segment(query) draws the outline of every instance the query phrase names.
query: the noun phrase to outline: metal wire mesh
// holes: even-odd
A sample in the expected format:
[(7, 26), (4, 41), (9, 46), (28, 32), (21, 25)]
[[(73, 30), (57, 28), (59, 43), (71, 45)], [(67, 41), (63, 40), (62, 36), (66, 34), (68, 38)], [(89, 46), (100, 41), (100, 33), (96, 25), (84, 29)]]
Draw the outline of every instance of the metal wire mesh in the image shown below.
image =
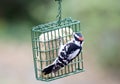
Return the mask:
[(38, 80), (47, 81), (51, 81), (57, 79), (74, 74), (81, 72), (85, 71), (84, 70), (83, 63), (82, 51), (81, 54), (77, 57), (68, 65), (58, 71), (59, 72), (49, 74), (47, 75), (43, 75), (42, 73), (42, 69), (46, 67), (48, 65), (52, 63), (58, 55), (59, 45), (60, 47), (59, 37), (61, 36), (63, 40), (63, 42), (64, 44), (70, 40), (71, 40), (72, 36), (73, 31), (74, 32), (76, 32), (80, 31), (80, 21), (74, 20), (73, 20), (70, 18), (66, 18), (62, 20), (61, 19), (61, 23), (58, 27), (57, 21), (52, 22), (45, 24), (40, 25), (33, 27), (32, 32), (32, 43), (33, 55), (35, 71), (35, 75), (37, 79)]

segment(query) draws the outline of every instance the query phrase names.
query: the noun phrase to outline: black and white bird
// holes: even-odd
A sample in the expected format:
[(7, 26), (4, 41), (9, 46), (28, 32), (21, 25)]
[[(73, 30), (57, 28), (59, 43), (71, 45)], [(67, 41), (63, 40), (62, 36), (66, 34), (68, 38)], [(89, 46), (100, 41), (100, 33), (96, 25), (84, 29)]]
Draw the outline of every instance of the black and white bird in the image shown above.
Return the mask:
[(81, 33), (77, 32), (73, 34), (73, 39), (67, 43), (63, 45), (62, 46), (62, 41), (61, 43), (60, 50), (59, 48), (58, 56), (53, 63), (49, 65), (45, 68), (42, 70), (42, 72), (45, 76), (46, 75), (53, 72), (54, 73), (63, 67), (67, 65), (75, 58), (79, 55), (82, 49), (82, 46), (84, 39)]

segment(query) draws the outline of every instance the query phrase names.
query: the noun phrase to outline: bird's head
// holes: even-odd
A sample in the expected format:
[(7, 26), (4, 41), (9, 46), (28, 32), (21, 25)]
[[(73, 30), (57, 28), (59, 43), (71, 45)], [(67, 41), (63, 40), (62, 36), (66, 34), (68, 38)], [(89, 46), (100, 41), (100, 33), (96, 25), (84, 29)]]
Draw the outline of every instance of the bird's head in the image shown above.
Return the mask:
[(84, 39), (81, 33), (80, 32), (76, 32), (73, 34), (75, 41), (79, 41), (82, 45), (82, 43), (84, 40)]

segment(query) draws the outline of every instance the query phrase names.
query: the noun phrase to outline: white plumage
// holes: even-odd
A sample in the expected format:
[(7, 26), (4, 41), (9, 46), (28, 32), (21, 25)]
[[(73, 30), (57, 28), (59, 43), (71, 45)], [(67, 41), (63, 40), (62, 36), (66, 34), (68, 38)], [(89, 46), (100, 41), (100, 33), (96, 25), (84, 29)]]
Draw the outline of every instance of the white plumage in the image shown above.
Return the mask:
[(53, 63), (48, 66), (41, 71), (45, 74), (45, 75), (50, 73), (53, 72), (55, 73), (57, 71), (63, 67), (69, 64), (73, 59), (79, 55), (82, 49), (83, 39), (84, 41), (82, 34), (77, 32), (77, 34), (76, 32), (73, 36), (73, 39), (67, 43), (63, 45), (62, 46), (62, 42), (58, 53), (58, 56)]

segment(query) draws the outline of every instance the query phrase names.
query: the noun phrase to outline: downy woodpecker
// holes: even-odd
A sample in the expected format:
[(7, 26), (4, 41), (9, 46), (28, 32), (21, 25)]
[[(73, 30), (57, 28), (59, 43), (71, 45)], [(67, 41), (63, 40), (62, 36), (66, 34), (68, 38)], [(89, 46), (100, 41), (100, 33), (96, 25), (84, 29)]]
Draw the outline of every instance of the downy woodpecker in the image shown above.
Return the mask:
[(73, 39), (67, 43), (63, 45), (62, 46), (62, 41), (61, 43), (60, 50), (59, 48), (58, 56), (53, 63), (49, 65), (45, 68), (42, 70), (42, 72), (45, 76), (46, 75), (52, 72), (54, 73), (63, 67), (67, 65), (75, 58), (79, 55), (82, 49), (82, 46), (84, 39), (81, 33), (77, 32), (76, 31), (73, 35)]

